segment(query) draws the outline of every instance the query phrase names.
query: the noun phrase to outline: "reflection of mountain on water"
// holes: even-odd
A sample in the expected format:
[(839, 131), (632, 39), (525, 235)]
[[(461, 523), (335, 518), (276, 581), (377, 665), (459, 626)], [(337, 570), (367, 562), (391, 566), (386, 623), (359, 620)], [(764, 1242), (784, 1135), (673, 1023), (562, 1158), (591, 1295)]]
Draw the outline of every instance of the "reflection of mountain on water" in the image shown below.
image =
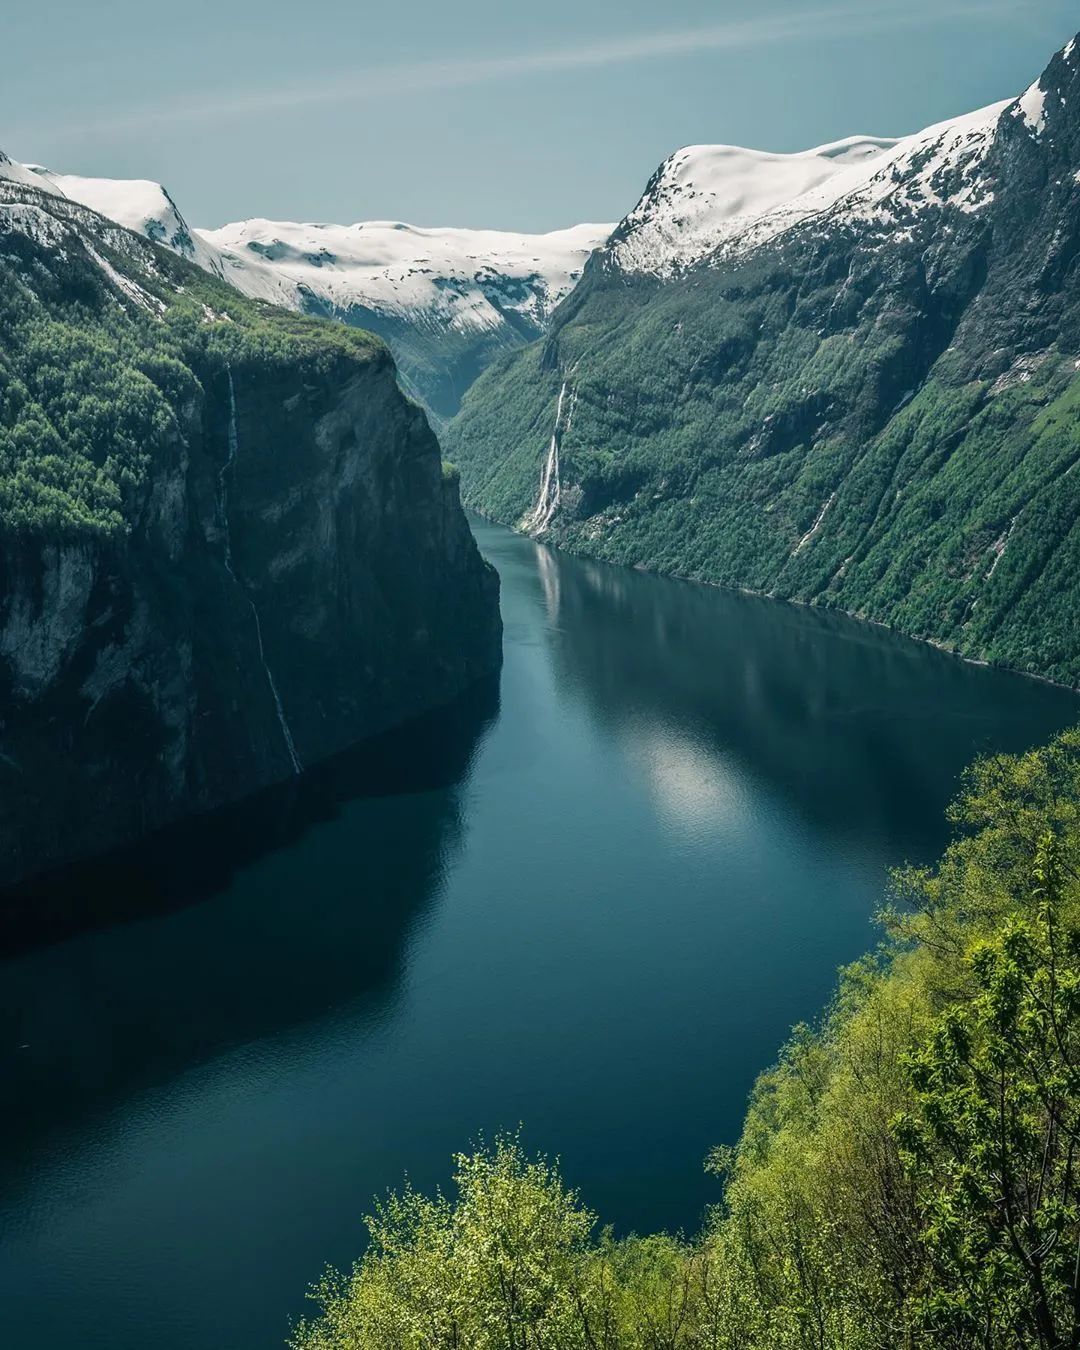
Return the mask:
[(488, 684), (451, 708), (350, 753), (242, 808), (157, 837), (152, 846), (52, 879), (49, 898), (60, 916), (70, 907), (90, 905), (99, 917), (114, 917), (125, 909), (154, 917), (94, 931), (6, 960), (0, 979), (0, 1157), (18, 1158), (19, 1144), (133, 1089), (166, 1080), (234, 1045), (280, 1031), (347, 1003), (360, 1016), (377, 1017), (392, 999), (411, 932), (436, 897), (463, 835), (459, 798), (481, 739), (497, 708), (497, 690)]
[(692, 829), (695, 810), (708, 817), (726, 804), (737, 808), (741, 785), (752, 779), (793, 801), (804, 820), (857, 844), (888, 840), (915, 855), (941, 846), (925, 837), (926, 818), (939, 819), (962, 767), (985, 748), (1023, 750), (1075, 721), (1080, 705), (1072, 694), (998, 671), (974, 667), (933, 649), (828, 611), (812, 610), (568, 557), (536, 545), (537, 564), (551, 622), (551, 651), (566, 692), (581, 698), (649, 778), (655, 791)]

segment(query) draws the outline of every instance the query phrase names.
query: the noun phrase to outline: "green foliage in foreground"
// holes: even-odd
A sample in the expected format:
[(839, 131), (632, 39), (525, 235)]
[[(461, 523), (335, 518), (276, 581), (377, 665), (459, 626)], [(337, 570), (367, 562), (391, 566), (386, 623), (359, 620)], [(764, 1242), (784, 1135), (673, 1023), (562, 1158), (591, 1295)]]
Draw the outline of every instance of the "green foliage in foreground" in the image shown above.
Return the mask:
[(1047, 1347), (1075, 1344), (1077, 1330), (1077, 1146), (1080, 1142), (1080, 1067), (1076, 1058), (1080, 1002), (1080, 951), (1076, 932), (1062, 931), (1058, 911), (1062, 877), (1055, 839), (1047, 834), (1035, 870), (1035, 918), (1016, 916), (971, 956), (977, 993), (969, 1005), (947, 1010), (927, 1044), (908, 1058), (914, 1092), (913, 1111), (894, 1122), (905, 1168), (915, 1181), (918, 1208), (927, 1221), (921, 1235), (932, 1274), (914, 1304), (921, 1324), (946, 1338), (977, 1344), (1033, 1339)]
[(953, 814), (964, 828), (936, 869), (903, 874), (885, 950), (845, 971), (835, 1003), (820, 1030), (797, 1029), (779, 1064), (757, 1083), (740, 1144), (715, 1152), (710, 1165), (726, 1177), (725, 1197), (694, 1242), (664, 1235), (616, 1240), (564, 1183), (554, 1163), (528, 1158), (514, 1138), (457, 1158), (454, 1197), (391, 1196), (369, 1221), (371, 1246), (349, 1275), (328, 1274), (314, 1292), (322, 1312), (294, 1332), (293, 1350), (787, 1350), (883, 1350), (921, 1346), (968, 1350), (1062, 1349), (1080, 1345), (1080, 764), (1080, 732), (1019, 758), (998, 756), (975, 765)]

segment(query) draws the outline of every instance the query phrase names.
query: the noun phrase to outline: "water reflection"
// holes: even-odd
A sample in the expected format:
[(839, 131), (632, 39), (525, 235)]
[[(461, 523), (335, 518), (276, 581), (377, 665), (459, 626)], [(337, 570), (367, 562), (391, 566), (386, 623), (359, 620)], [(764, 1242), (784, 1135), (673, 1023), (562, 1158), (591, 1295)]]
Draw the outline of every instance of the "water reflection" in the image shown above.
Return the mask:
[(782, 796), (814, 828), (874, 850), (881, 842), (925, 852), (927, 818), (940, 820), (964, 767), (981, 751), (1023, 749), (1046, 740), (1078, 716), (1073, 693), (968, 664), (884, 630), (832, 614), (566, 557), (537, 544), (536, 564), (551, 627), (551, 650), (567, 691), (582, 701), (652, 784), (657, 805), (676, 829), (691, 833), (729, 819), (734, 825), (747, 806), (750, 783)]
[[(4, 1157), (14, 1161), (29, 1143), (65, 1126), (94, 1106), (179, 1073), (228, 1047), (287, 1028), (349, 1001), (360, 1017), (378, 1019), (392, 1002), (410, 935), (436, 896), (463, 836), (460, 798), (478, 747), (497, 710), (497, 688), (487, 683), (448, 709), (346, 755), (237, 809), (155, 837), (150, 845), (53, 878), (36, 891), (59, 922), (79, 907), (97, 917), (171, 912), (99, 931), (6, 961), (0, 983), (0, 1106)], [(23, 892), (21, 921), (8, 909), (8, 939), (41, 933), (28, 914), (35, 892)]]

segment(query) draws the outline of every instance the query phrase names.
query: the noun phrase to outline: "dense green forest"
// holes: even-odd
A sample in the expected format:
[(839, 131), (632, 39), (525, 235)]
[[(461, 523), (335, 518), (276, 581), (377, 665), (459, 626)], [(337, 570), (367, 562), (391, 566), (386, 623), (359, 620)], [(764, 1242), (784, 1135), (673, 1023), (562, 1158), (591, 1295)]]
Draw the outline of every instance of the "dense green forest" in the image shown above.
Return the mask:
[(0, 529), (48, 534), (51, 538), (124, 533), (152, 466), (178, 438), (178, 417), (200, 396), (200, 380), (224, 377), (226, 365), (254, 359), (271, 370), (302, 358), (317, 369), (345, 356), (362, 362), (387, 351), (372, 335), (303, 317), (249, 300), (209, 274), (73, 205), (9, 184), (9, 192), (43, 204), (42, 219), (57, 238), (38, 239), (32, 231), (6, 233), (0, 253)]
[(321, 1312), (294, 1332), (293, 1350), (798, 1350), (883, 1350), (921, 1346), (956, 1350), (1076, 1347), (1080, 1337), (1080, 735), (1069, 731), (1043, 750), (985, 759), (971, 769), (952, 813), (958, 833), (937, 867), (898, 874), (880, 951), (844, 971), (835, 1001), (819, 1028), (797, 1027), (778, 1064), (758, 1080), (738, 1146), (716, 1149), (707, 1166), (723, 1178), (723, 1195), (698, 1236), (617, 1237), (603, 1229), (551, 1160), (530, 1157), (519, 1138), (504, 1138), (457, 1158), (453, 1193), (426, 1197), (408, 1189), (385, 1200), (369, 1220), (370, 1248), (350, 1274), (329, 1273), (314, 1292)]

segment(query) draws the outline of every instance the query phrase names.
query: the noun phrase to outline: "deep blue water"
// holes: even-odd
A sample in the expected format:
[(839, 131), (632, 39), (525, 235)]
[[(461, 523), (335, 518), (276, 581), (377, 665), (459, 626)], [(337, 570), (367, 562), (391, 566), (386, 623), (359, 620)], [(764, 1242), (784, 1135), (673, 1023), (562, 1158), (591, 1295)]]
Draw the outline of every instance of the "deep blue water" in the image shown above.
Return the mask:
[(830, 995), (837, 966), (869, 948), (889, 866), (932, 859), (947, 839), (942, 813), (964, 764), (981, 749), (1023, 749), (1076, 719), (1077, 700), (1061, 690), (968, 664), (843, 619), (559, 556), (501, 529), (475, 521), (480, 544), (502, 574), (507, 653), (500, 687), (231, 816), (184, 832), (112, 876), (72, 876), (58, 905), (147, 906), (154, 914), (27, 950), (0, 962), (0, 1342), (14, 1350), (253, 1350), (280, 1345), (321, 1267), (359, 1254), (369, 1200), (408, 1174), (422, 1188), (447, 1179), (452, 1151), (521, 1121), (529, 1146), (557, 1153), (587, 1201), (618, 1228), (693, 1227), (717, 1190), (700, 1165), (710, 1145), (735, 1138), (749, 1088), (797, 1020), (814, 1017)]

